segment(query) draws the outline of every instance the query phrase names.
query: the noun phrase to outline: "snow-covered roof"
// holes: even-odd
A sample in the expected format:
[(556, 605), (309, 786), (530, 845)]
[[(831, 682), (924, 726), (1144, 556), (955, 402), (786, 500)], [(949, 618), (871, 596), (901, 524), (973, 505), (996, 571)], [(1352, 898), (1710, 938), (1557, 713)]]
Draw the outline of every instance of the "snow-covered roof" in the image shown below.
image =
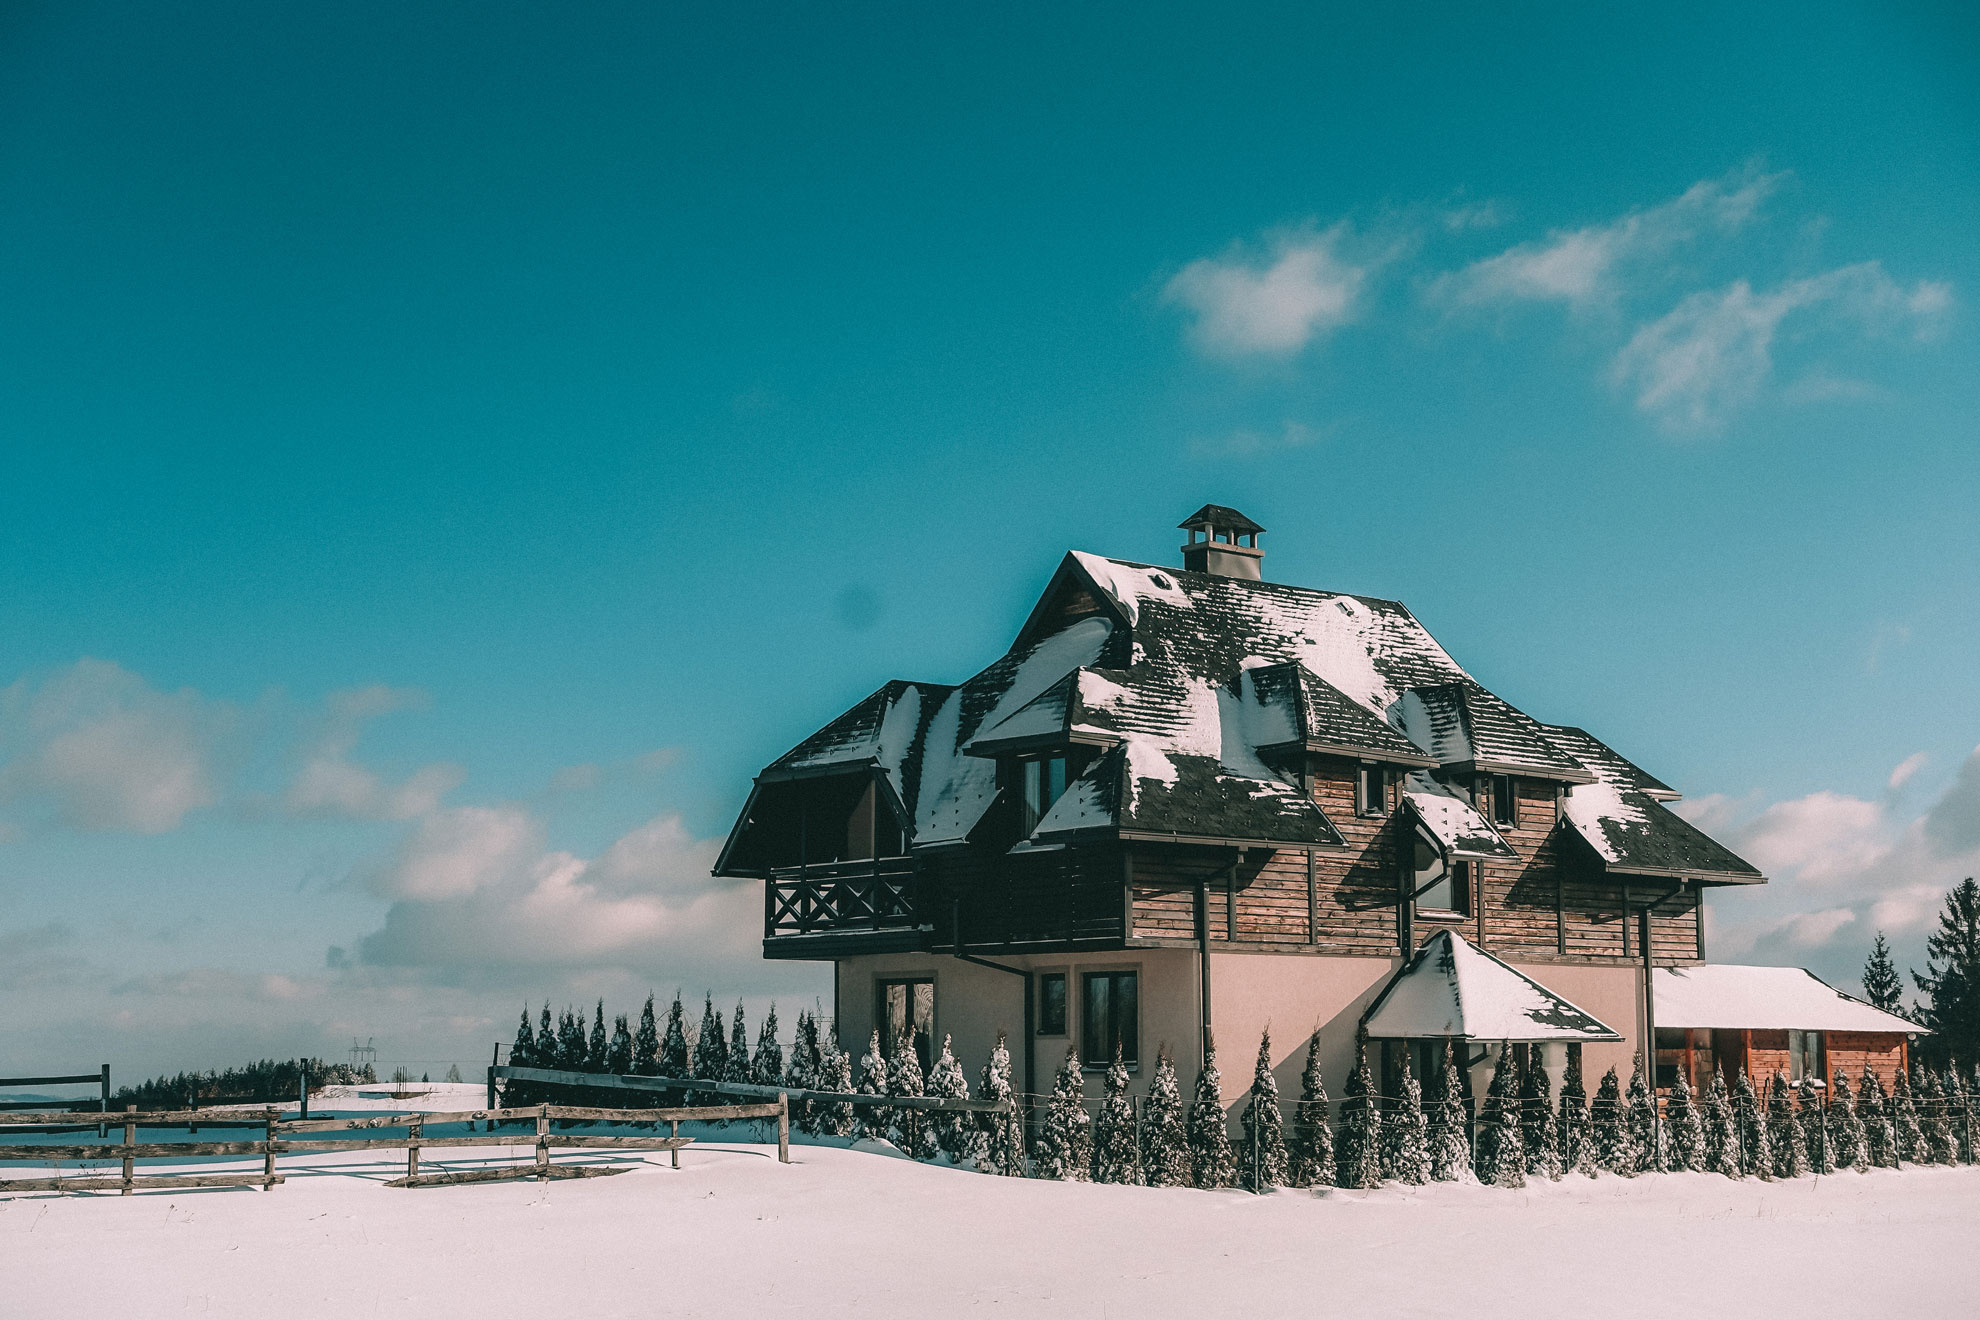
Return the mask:
[(1804, 968), (1706, 964), (1681, 968), (1657, 968), (1652, 975), (1656, 1026), (1669, 1028), (1851, 1031), (1893, 1033), (1921, 1033), (1922, 1027), (1834, 989)]
[(1451, 858), (1482, 860), (1517, 860), (1518, 854), (1469, 802), (1454, 789), (1419, 771), (1410, 773), (1404, 781), (1402, 799)]
[(1633, 873), (1697, 877), (1720, 883), (1758, 883), (1764, 879), (1758, 870), (1665, 806), (1650, 786), (1663, 787), (1585, 731), (1563, 726), (1549, 726), (1549, 735), (1592, 771), (1596, 781), (1571, 787), (1565, 795), (1564, 817), (1610, 869)]
[(1479, 1041), (1612, 1041), (1622, 1039), (1619, 1034), (1579, 1007), (1451, 931), (1445, 929), (1432, 936), (1391, 980), (1364, 1015), (1362, 1026), (1370, 1037), (1389, 1039), (1449, 1037)]

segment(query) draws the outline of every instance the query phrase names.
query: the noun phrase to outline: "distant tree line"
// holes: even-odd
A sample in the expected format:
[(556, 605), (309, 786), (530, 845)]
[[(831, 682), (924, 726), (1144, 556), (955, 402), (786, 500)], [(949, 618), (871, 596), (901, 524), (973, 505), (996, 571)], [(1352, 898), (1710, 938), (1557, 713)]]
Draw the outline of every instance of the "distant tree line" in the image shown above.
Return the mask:
[(306, 1068), (312, 1088), (328, 1085), (351, 1085), (377, 1082), (373, 1068), (356, 1069), (347, 1064), (334, 1064), (316, 1058), (268, 1060), (217, 1070), (182, 1072), (117, 1089), (112, 1102), (120, 1107), (134, 1104), (142, 1111), (162, 1111), (180, 1108), (195, 1099), (203, 1103), (214, 1101), (288, 1102), (297, 1099), (302, 1073)]

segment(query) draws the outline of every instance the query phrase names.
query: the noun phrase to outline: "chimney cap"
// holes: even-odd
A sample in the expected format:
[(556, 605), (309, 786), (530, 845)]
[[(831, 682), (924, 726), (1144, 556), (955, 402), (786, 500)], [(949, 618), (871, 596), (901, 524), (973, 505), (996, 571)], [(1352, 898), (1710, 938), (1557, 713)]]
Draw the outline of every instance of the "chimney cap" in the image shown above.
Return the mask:
[(1208, 526), (1218, 530), (1241, 534), (1261, 533), (1267, 530), (1234, 508), (1214, 504), (1207, 504), (1177, 525), (1179, 529), (1188, 530)]

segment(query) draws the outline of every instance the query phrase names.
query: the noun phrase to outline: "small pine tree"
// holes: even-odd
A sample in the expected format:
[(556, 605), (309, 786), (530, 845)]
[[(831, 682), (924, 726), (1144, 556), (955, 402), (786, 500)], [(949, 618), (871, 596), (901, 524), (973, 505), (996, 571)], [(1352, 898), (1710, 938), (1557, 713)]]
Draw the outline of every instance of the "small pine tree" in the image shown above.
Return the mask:
[(669, 1009), (659, 1056), (657, 1076), (685, 1080), (693, 1076), (692, 1048), (687, 1038), (682, 1001), (678, 990)]
[(783, 1081), (784, 1057), (778, 1034), (779, 1024), (774, 1001), (760, 1026), (754, 1056), (752, 1060), (750, 1080), (756, 1085), (777, 1086)]
[(1918, 1117), (1913, 1086), (1903, 1069), (1896, 1069), (1890, 1099), (1890, 1109), (1892, 1124), (1896, 1134), (1896, 1152), (1899, 1163), (1922, 1163), (1925, 1157), (1925, 1140)]
[(555, 1068), (561, 1066), (558, 1034), (552, 1024), (550, 1007), (546, 998), (539, 1021), (536, 1037), (536, 1067)]
[[(857, 1094), (883, 1097), (889, 1094), (890, 1078), (878, 1031), (871, 1032), (868, 1049), (859, 1062)], [(885, 1105), (860, 1105), (856, 1120), (855, 1134), (864, 1137), (885, 1138), (891, 1130), (891, 1114)]]
[(1836, 1170), (1827, 1125), (1827, 1116), (1818, 1082), (1811, 1076), (1805, 1076), (1795, 1088), (1796, 1113), (1811, 1172), (1819, 1176), (1832, 1175)]
[[(1468, 1117), (1457, 1052), (1462, 1046), (1446, 1037), (1442, 1066), (1437, 1082), (1436, 1098), (1430, 1109), (1427, 1134), (1432, 1179), (1441, 1182), (1460, 1182), (1471, 1179), (1472, 1157), (1468, 1134)], [(1578, 1071), (1574, 1075), (1578, 1084)]]
[(1856, 1112), (1848, 1079), (1845, 1070), (1838, 1065), (1834, 1072), (1826, 1102), (1828, 1138), (1833, 1165), (1836, 1169), (1849, 1168), (1861, 1171), (1866, 1167), (1863, 1124)]
[(449, 1083), (457, 1084), (462, 1083), (463, 1079), (458, 1065), (450, 1063), (445, 1080)]
[[(982, 1134), (968, 1113), (945, 1112), (928, 1116), (939, 1151), (947, 1156), (951, 1164), (958, 1166), (976, 1161)], [(945, 1034), (940, 1054), (928, 1076), (927, 1093), (932, 1097), (953, 1100), (969, 1099), (966, 1076), (953, 1052), (951, 1038)]]
[(1640, 1172), (1654, 1172), (1663, 1169), (1662, 1153), (1660, 1149), (1656, 1102), (1646, 1082), (1639, 1057), (1634, 1064), (1627, 1095), (1627, 1120)]
[(1233, 1186), (1236, 1180), (1235, 1158), (1229, 1138), (1221, 1092), (1221, 1080), (1216, 1061), (1214, 1042), (1207, 1044), (1203, 1066), (1198, 1077), (1188, 1120), (1188, 1133), (1194, 1185), (1200, 1188), (1217, 1188)]
[(1516, 1188), (1525, 1186), (1525, 1164), (1518, 1108), (1519, 1071), (1514, 1052), (1508, 1043), (1502, 1042), (1499, 1056), (1480, 1115), (1474, 1171), (1480, 1182), (1489, 1186)]
[(1866, 999), (1874, 1006), (1885, 1012), (1897, 1014), (1902, 1012), (1903, 982), (1896, 968), (1883, 933), (1880, 929), (1876, 934), (1873, 947), (1866, 961), (1861, 980)]
[(633, 1043), (631, 1027), (626, 1015), (618, 1015), (615, 1019), (611, 1038), (606, 1053), (605, 1071), (612, 1074), (623, 1075), (631, 1073)]
[(1741, 1170), (1747, 1176), (1770, 1180), (1774, 1177), (1774, 1157), (1770, 1130), (1756, 1090), (1746, 1071), (1741, 1068), (1734, 1089), (1734, 1108), (1737, 1126)]
[(1278, 1089), (1272, 1069), (1269, 1026), (1262, 1036), (1247, 1104), (1240, 1121), (1245, 1142), (1240, 1169), (1243, 1185), (1256, 1194), (1285, 1184), (1287, 1157)]
[[(529, 1011), (525, 1002), (516, 1038), (511, 1048), (510, 1062), (513, 1067), (537, 1067), (544, 1066), (538, 1061), (536, 1035), (532, 1027)], [(518, 1107), (535, 1102), (535, 1088), (529, 1083), (512, 1079), (503, 1082), (502, 1099), (504, 1104)]]
[(1947, 1119), (1952, 1128), (1955, 1141), (1955, 1158), (1958, 1163), (1971, 1165), (1976, 1162), (1976, 1140), (1972, 1112), (1973, 1094), (1957, 1069), (1949, 1066), (1945, 1074), (1944, 1087), (1946, 1095)]
[[(840, 1094), (853, 1094), (852, 1059), (839, 1044), (835, 1025), (823, 1030), (817, 1030), (814, 1017), (814, 1038), (816, 1046), (817, 1089)], [(855, 1135), (857, 1130), (853, 1106), (850, 1101), (835, 1101), (815, 1105), (814, 1125), (818, 1134), (831, 1137), (847, 1137)]]
[(1922, 1129), (1925, 1140), (1923, 1162), (1942, 1165), (1957, 1164), (1957, 1144), (1949, 1117), (1944, 1086), (1939, 1076), (1931, 1068), (1922, 1069), (1921, 1085), (1919, 1089)]
[(1374, 1083), (1367, 1060), (1365, 1039), (1357, 1042), (1356, 1064), (1345, 1084), (1341, 1110), (1341, 1120), (1335, 1148), (1336, 1160), (1335, 1185), (1345, 1188), (1366, 1189), (1380, 1186), (1381, 1115), (1377, 1105)]
[(1522, 1142), (1527, 1174), (1558, 1181), (1564, 1174), (1550, 1078), (1543, 1063), (1542, 1046), (1536, 1044), (1531, 1047), (1529, 1066), (1525, 1069), (1519, 1098), (1522, 1129)]
[(1596, 1161), (1601, 1170), (1632, 1178), (1639, 1171), (1639, 1153), (1623, 1105), (1620, 1083), (1616, 1069), (1612, 1067), (1604, 1075), (1591, 1106), (1591, 1130)]
[(1333, 1143), (1328, 1121), (1326, 1092), (1319, 1063), (1318, 1031), (1309, 1038), (1306, 1061), (1301, 1078), (1301, 1093), (1295, 1107), (1292, 1128), (1288, 1138), (1288, 1184), (1300, 1188), (1332, 1185), (1334, 1170)]
[[(822, 1073), (822, 1058), (816, 1020), (809, 1012), (801, 1009), (796, 1022), (792, 1051), (784, 1067), (783, 1084), (794, 1091), (826, 1089)], [(807, 1134), (819, 1136), (819, 1109), (816, 1102), (794, 1098), (791, 1103), (794, 1122)]]
[(1776, 1069), (1770, 1082), (1766, 1121), (1774, 1160), (1773, 1170), (1775, 1177), (1783, 1179), (1806, 1176), (1811, 1170), (1805, 1139), (1792, 1104), (1790, 1087), (1784, 1075)]
[(1742, 1176), (1739, 1157), (1739, 1136), (1730, 1094), (1721, 1069), (1715, 1068), (1712, 1080), (1708, 1085), (1703, 1102), (1703, 1130), (1705, 1142), (1706, 1170), (1736, 1179)]
[(1091, 1162), (1092, 1142), (1091, 1119), (1085, 1108), (1082, 1070), (1076, 1049), (1069, 1047), (1055, 1079), (1053, 1092), (1034, 1147), (1033, 1166), (1037, 1177), (1068, 1181), (1087, 1181)]
[(1863, 1127), (1865, 1159), (1871, 1167), (1897, 1168), (1899, 1163), (1895, 1129), (1892, 1119), (1889, 1097), (1879, 1076), (1866, 1061), (1859, 1082), (1857, 1097), (1857, 1112)]
[(1091, 1172), (1095, 1183), (1138, 1185), (1142, 1182), (1134, 1106), (1128, 1092), (1129, 1078), (1118, 1041), (1114, 1058), (1106, 1074), (1103, 1100), (1095, 1120)]
[[(918, 1160), (932, 1160), (939, 1152), (934, 1129), (925, 1110), (907, 1106), (897, 1106), (893, 1108), (891, 1136), (899, 1150)], [(895, 1052), (888, 1062), (888, 1095), (904, 1098), (919, 1098), (925, 1095), (925, 1078), (912, 1032), (902, 1032), (896, 1043)]]
[(1595, 1177), (1600, 1168), (1591, 1129), (1588, 1102), (1582, 1070), (1581, 1045), (1570, 1044), (1560, 1092), (1558, 1129), (1561, 1161), (1565, 1169), (1591, 1177)]
[[(1010, 1113), (987, 1113), (982, 1116), (984, 1124), (979, 1147), (978, 1167), (981, 1172), (1006, 1176), (1024, 1176), (1023, 1135), (1021, 1117), (1014, 1106)], [(979, 1091), (982, 1099), (994, 1102), (1013, 1099), (1012, 1068), (1005, 1035), (1000, 1031), (989, 1060), (982, 1070)]]
[(694, 1054), (695, 1078), (718, 1081), (726, 1074), (728, 1057), (728, 1043), (721, 1016), (712, 1006), (712, 992), (705, 994), (704, 1009)]
[(638, 1026), (633, 1039), (633, 1063), (632, 1070), (635, 1075), (648, 1076), (657, 1075), (659, 1068), (659, 1037), (655, 1011), (654, 995), (650, 992), (642, 1010)]
[(1708, 1144), (1703, 1117), (1693, 1102), (1691, 1088), (1681, 1070), (1674, 1080), (1665, 1114), (1668, 1136), (1668, 1166), (1671, 1171), (1704, 1172), (1710, 1167)]
[(593, 1073), (606, 1072), (609, 1054), (609, 1038), (603, 1014), (603, 1003), (601, 998), (597, 1004), (591, 1028), (587, 1038), (584, 1070)]
[(1192, 1184), (1193, 1174), (1188, 1136), (1178, 1078), (1169, 1052), (1165, 1048), (1160, 1054), (1144, 1110), (1146, 1150), (1144, 1174), (1146, 1185), (1153, 1187), (1186, 1187)]
[(1382, 1132), (1382, 1176), (1408, 1185), (1420, 1186), (1430, 1181), (1432, 1170), (1428, 1142), (1428, 1125), (1422, 1101), (1421, 1085), (1413, 1075), (1407, 1053), (1403, 1056), (1398, 1089), (1400, 1093), (1385, 1116)]

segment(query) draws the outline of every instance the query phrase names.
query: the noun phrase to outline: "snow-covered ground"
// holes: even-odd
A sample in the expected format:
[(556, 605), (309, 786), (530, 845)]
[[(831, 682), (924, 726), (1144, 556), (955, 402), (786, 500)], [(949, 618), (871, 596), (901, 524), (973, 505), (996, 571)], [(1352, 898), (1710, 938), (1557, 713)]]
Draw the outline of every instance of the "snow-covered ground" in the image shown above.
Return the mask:
[[(397, 1190), (378, 1185), (404, 1168), (388, 1151), (284, 1158), (289, 1181), (276, 1189), (0, 1197), (0, 1315), (323, 1317), (702, 1316), (928, 1317), (973, 1309), (1013, 1316), (1325, 1316), (1636, 1317), (1821, 1309), (1841, 1315), (1968, 1314), (1972, 1228), (1980, 1219), (1980, 1168), (1913, 1170), (1758, 1184), (1696, 1174), (1571, 1180), (1510, 1192), (1467, 1186), (1254, 1196), (1010, 1180), (912, 1163), (877, 1149), (795, 1146), (790, 1167), (735, 1128), (685, 1149), (678, 1172), (658, 1153), (618, 1177)], [(425, 1169), (528, 1157), (524, 1152), (434, 1150)], [(437, 1087), (418, 1103), (434, 1110), (472, 1103), (468, 1088)], [(343, 1097), (334, 1108), (391, 1108), (389, 1100)], [(610, 1159), (601, 1152), (563, 1151), (558, 1161)]]

